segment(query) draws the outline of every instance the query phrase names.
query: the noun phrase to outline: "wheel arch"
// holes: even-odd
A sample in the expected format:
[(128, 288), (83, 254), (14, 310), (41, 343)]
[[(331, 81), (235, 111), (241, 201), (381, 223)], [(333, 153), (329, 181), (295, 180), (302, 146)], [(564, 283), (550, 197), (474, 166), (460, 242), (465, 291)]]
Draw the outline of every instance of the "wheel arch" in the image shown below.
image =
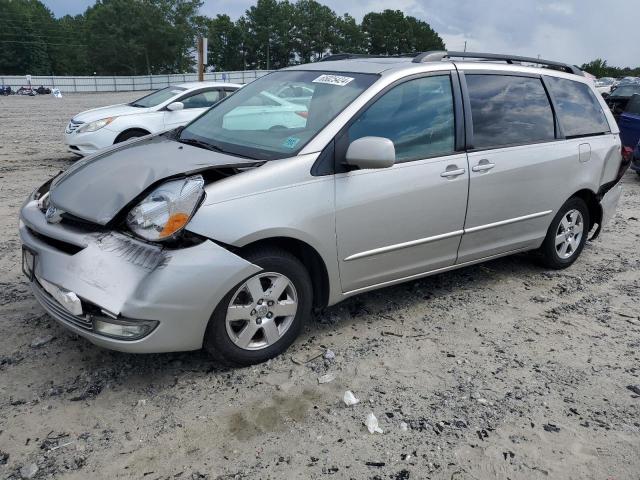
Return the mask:
[(589, 189), (585, 188), (574, 193), (570, 198), (581, 198), (586, 204), (589, 211), (590, 223), (588, 231), (590, 232), (597, 223), (598, 228), (591, 238), (592, 239), (596, 238), (599, 233), (603, 215), (603, 211), (596, 193)]
[(311, 278), (314, 295), (313, 296), (313, 305), (314, 309), (322, 309), (328, 305), (330, 288), (329, 274), (323, 258), (315, 248), (303, 241), (292, 237), (279, 236), (260, 239), (237, 248), (235, 253), (242, 257), (244, 251), (261, 247), (273, 247), (282, 249), (292, 254), (301, 261), (309, 273)]
[(121, 142), (123, 137), (129, 133), (134, 132), (139, 132), (143, 134), (144, 135), (149, 135), (152, 133), (151, 132), (144, 128), (138, 127), (129, 127), (131, 128), (127, 128), (119, 133), (114, 140), (114, 144)]

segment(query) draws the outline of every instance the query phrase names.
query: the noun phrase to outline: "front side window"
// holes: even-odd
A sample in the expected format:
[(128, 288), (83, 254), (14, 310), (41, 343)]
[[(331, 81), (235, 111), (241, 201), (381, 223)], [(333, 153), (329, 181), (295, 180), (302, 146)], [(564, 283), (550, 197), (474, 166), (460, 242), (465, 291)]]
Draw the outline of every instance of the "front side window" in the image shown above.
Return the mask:
[(555, 77), (546, 77), (558, 110), (557, 114), (565, 136), (570, 138), (574, 137), (598, 134), (609, 132), (610, 128), (600, 105), (590, 87), (583, 83)]
[(184, 92), (186, 89), (182, 87), (171, 86), (156, 91), (137, 100), (129, 104), (130, 105), (135, 107), (148, 108), (154, 107)]
[(454, 152), (455, 129), (453, 99), (450, 75), (425, 77), (405, 82), (393, 88), (378, 99), (350, 126), (348, 133), (350, 142), (366, 136), (386, 137), (393, 141), (396, 152), (396, 163), (404, 162), (448, 154)]
[(377, 80), (380, 76), (371, 74), (312, 71), (284, 70), (261, 77), (240, 89), (185, 127), (177, 141), (196, 144), (232, 154), (263, 160), (291, 157), (295, 155), (338, 114)]
[(486, 74), (467, 74), (466, 78), (471, 106), (473, 129), (473, 147), (478, 149), (539, 142), (555, 139), (555, 125), (552, 108), (541, 80), (536, 78)]
[(211, 90), (196, 94), (182, 100), (181, 100), (184, 105), (184, 109), (199, 108), (208, 108), (220, 100), (221, 96), (220, 90)]

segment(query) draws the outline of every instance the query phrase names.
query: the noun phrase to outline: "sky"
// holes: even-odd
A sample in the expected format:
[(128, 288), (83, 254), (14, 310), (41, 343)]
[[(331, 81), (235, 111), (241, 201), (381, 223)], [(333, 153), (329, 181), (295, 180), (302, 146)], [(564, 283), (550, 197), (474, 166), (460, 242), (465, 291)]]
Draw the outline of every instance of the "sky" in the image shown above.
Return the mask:
[[(340, 14), (349, 13), (359, 21), (365, 13), (390, 8), (402, 10), (406, 15), (412, 15), (429, 23), (443, 39), (448, 50), (462, 50), (467, 41), (467, 51), (501, 53), (538, 57), (579, 65), (597, 58), (606, 59), (609, 65), (640, 67), (640, 29), (637, 24), (640, 17), (640, 2), (636, 0), (523, 0), (393, 0), (318, 0)], [(255, 4), (255, 0), (205, 0), (201, 12), (209, 16), (225, 13), (234, 19), (239, 18), (249, 6)], [(58, 16), (82, 13), (94, 0), (44, 0), (45, 4)]]

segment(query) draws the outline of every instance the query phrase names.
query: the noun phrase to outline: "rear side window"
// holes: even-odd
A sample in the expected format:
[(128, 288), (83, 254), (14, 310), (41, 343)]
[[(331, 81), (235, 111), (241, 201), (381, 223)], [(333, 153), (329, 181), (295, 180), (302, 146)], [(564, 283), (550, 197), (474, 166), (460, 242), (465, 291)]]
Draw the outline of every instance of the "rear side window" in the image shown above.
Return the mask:
[(453, 98), (450, 77), (447, 75), (426, 77), (408, 81), (394, 87), (373, 103), (351, 126), (348, 133), (350, 142), (362, 137), (369, 136), (386, 137), (393, 141), (396, 152), (396, 163), (404, 162), (452, 153), (454, 149), (454, 117)]
[(540, 142), (555, 139), (555, 125), (552, 108), (541, 80), (536, 78), (513, 76), (477, 74), (467, 74), (466, 78), (471, 106), (474, 138), (474, 148), (484, 148)]
[(559, 120), (565, 136), (570, 137), (584, 136), (609, 132), (610, 128), (601, 107), (589, 86), (583, 83), (555, 77), (546, 77), (557, 107)]
[(221, 96), (221, 90), (211, 90), (196, 94), (182, 100), (182, 102), (184, 105), (184, 109), (199, 108), (208, 108), (220, 100)]
[(626, 108), (625, 113), (633, 114), (636, 115), (640, 115), (640, 94), (634, 94), (628, 102)]

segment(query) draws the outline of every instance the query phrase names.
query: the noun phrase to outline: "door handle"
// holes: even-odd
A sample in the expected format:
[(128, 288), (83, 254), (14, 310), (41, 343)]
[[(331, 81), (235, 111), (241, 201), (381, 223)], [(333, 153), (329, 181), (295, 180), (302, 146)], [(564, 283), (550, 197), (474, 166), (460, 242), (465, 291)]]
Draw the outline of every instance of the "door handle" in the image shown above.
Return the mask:
[(494, 168), (495, 164), (490, 162), (486, 160), (481, 160), (478, 165), (473, 166), (472, 169), (473, 172), (481, 172), (488, 171)]
[(459, 176), (465, 173), (465, 169), (461, 168), (460, 169), (446, 170), (447, 171), (441, 173), (440, 176), (444, 178), (450, 178)]

